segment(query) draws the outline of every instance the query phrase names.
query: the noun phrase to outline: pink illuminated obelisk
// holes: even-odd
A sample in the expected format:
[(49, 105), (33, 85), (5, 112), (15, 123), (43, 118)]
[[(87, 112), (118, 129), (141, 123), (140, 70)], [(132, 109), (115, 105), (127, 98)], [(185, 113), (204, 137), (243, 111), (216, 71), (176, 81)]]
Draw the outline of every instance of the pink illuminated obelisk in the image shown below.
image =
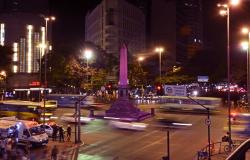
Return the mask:
[(128, 93), (128, 71), (127, 67), (128, 69), (127, 60), (127, 48), (125, 44), (123, 44), (120, 50), (120, 65), (119, 80), (118, 95), (119, 93), (118, 98), (121, 99), (127, 99), (129, 98)]
[(129, 101), (128, 82), (128, 74), (127, 55), (127, 48), (125, 44), (123, 44), (120, 50), (120, 69), (119, 76), (118, 99), (111, 105), (110, 109), (106, 111), (106, 113), (105, 117), (113, 119), (113, 118), (120, 119), (124, 119), (134, 121), (139, 121), (144, 119), (150, 117), (150, 115), (149, 113), (140, 111), (140, 109), (139, 109), (133, 105), (134, 104)]
[(127, 70), (128, 72), (127, 67), (127, 49), (124, 43), (120, 50), (120, 67), (119, 82), (119, 86), (126, 86), (128, 85)]

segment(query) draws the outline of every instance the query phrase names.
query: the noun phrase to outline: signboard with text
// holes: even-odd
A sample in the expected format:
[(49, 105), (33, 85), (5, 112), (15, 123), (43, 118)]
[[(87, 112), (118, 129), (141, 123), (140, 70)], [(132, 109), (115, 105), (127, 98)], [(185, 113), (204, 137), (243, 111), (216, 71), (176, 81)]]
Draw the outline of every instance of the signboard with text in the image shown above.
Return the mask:
[(198, 82), (208, 82), (209, 81), (209, 77), (207, 76), (198, 76), (197, 78)]
[(182, 85), (165, 85), (164, 88), (165, 95), (170, 96), (187, 96), (187, 93), (186, 86)]

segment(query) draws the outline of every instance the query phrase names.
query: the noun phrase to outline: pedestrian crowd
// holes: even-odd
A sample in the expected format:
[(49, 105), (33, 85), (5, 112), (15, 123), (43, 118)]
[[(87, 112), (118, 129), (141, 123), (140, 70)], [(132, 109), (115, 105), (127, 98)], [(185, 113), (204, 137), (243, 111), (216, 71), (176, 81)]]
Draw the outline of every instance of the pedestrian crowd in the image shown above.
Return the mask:
[[(52, 137), (52, 141), (57, 141), (57, 137), (59, 137), (59, 142), (63, 142), (65, 141), (64, 136), (64, 132), (65, 132), (62, 126), (59, 126), (55, 124), (55, 125), (52, 126), (53, 130)], [(71, 137), (71, 132), (72, 130), (69, 124), (66, 131), (66, 141), (70, 141)]]

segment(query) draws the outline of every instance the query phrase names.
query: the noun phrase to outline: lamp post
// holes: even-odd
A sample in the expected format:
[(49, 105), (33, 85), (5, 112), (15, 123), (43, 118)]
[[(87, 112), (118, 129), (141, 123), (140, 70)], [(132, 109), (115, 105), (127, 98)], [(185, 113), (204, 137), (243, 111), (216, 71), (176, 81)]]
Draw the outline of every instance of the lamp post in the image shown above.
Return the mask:
[(228, 125), (229, 141), (230, 151), (231, 149), (231, 142), (232, 144), (231, 137), (232, 139), (231, 130), (231, 108), (230, 91), (230, 10), (231, 6), (237, 6), (239, 4), (240, 0), (230, 0), (228, 4), (217, 4), (217, 7), (221, 8), (220, 12), (219, 12), (221, 16), (227, 16), (227, 89), (227, 96), (228, 114)]
[(140, 56), (139, 58), (138, 56), (138, 60), (137, 58), (139, 65), (139, 67), (141, 67), (141, 63), (144, 59), (144, 57)]
[(3, 90), (2, 101), (3, 101), (5, 96), (6, 82), (6, 78), (7, 76), (6, 71), (2, 70), (0, 73), (0, 78), (4, 79), (3, 80)]
[[(45, 123), (45, 115), (46, 99), (46, 94), (47, 84), (48, 86), (47, 81), (47, 55), (48, 51), (49, 50), (45, 49), (44, 60), (45, 61), (44, 64), (44, 106), (43, 121), (44, 125)], [(48, 22), (50, 21), (52, 21), (50, 22), (55, 21), (56, 18), (53, 16), (46, 16), (48, 17), (44, 17), (45, 23), (45, 45), (48, 46), (49, 46), (48, 37), (47, 38), (48, 26)]]
[(155, 52), (159, 53), (159, 70), (160, 80), (160, 84), (161, 82), (161, 55), (164, 50), (164, 48), (162, 47), (157, 47), (156, 49), (155, 47)]
[[(46, 44), (42, 43), (41, 43), (38, 45), (39, 49), (39, 73), (40, 71), (39, 76), (40, 85), (41, 85), (42, 79), (42, 70), (41, 72), (42, 69), (42, 65), (41, 67), (42, 62), (41, 64), (42, 60), (42, 57), (46, 48), (47, 48)], [(41, 100), (41, 92), (39, 88), (39, 103)]]
[[(92, 57), (93, 55), (93, 51), (89, 49), (85, 49), (84, 52), (84, 56), (86, 60), (87, 72), (87, 83), (89, 81), (88, 78), (88, 70), (89, 66), (88, 65), (89, 61)], [(91, 89), (92, 87), (92, 79), (91, 81)]]
[[(143, 68), (141, 67), (141, 63), (145, 58), (141, 56), (139, 58), (138, 56), (138, 60), (137, 58), (139, 64), (139, 68), (142, 73), (143, 73)], [(144, 92), (143, 81), (141, 81), (142, 97), (142, 100), (144, 100)]]
[(241, 44), (243, 49), (247, 51), (247, 103), (248, 101), (247, 106), (248, 107), (250, 107), (250, 72), (249, 74), (250, 68), (250, 58), (249, 54), (250, 52), (249, 48), (250, 44), (250, 32), (248, 28), (244, 27), (243, 29), (242, 27), (242, 33), (248, 35), (248, 41), (246, 42), (242, 42)]
[(200, 103), (194, 99), (188, 96), (186, 97), (195, 103), (199, 105), (205, 109), (207, 110), (207, 118), (205, 122), (207, 126), (208, 142), (208, 160), (211, 160), (211, 146), (210, 148), (211, 144), (211, 123), (210, 112), (210, 108), (207, 107)]
[(92, 50), (88, 49), (84, 50), (84, 56), (86, 59), (87, 65), (87, 69), (88, 67), (88, 61), (92, 58), (93, 54)]

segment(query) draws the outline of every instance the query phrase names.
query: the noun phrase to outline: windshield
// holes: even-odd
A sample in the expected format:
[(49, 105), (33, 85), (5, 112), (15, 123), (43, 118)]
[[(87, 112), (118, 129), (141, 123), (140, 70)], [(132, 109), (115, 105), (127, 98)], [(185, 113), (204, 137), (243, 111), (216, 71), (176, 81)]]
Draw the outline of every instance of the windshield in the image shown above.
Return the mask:
[(35, 135), (39, 135), (44, 133), (44, 130), (39, 126), (35, 126), (37, 127), (33, 127), (29, 129), (30, 133), (32, 136)]

